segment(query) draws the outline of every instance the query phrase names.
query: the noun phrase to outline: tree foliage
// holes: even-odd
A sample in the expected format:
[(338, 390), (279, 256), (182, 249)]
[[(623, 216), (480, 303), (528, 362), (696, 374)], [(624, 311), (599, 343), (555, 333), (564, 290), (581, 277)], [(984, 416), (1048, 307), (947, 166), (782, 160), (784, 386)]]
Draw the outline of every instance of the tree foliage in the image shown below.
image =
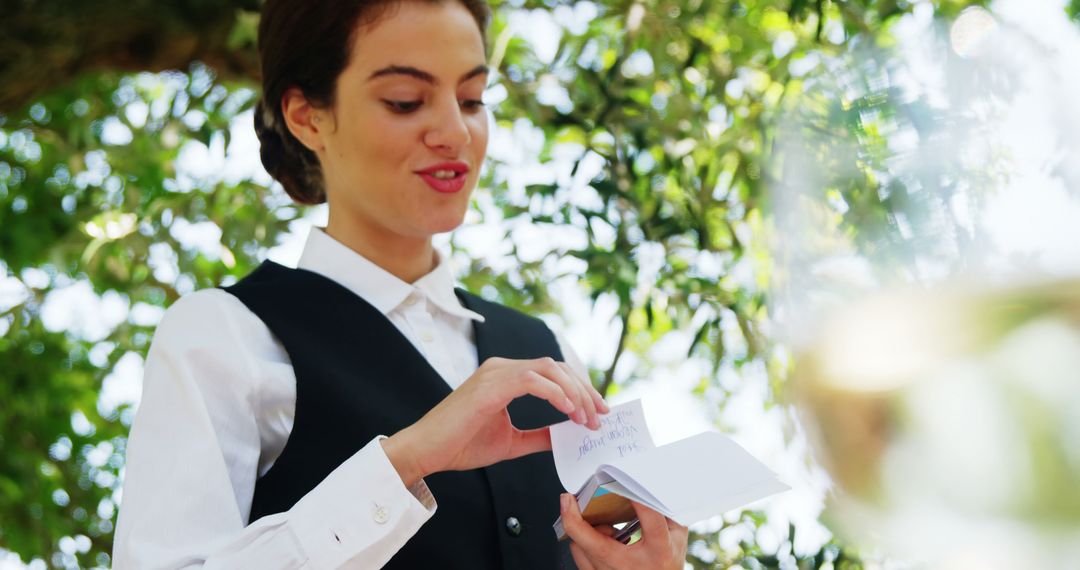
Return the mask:
[[(455, 242), (456, 254), (471, 258), (461, 281), (489, 298), (536, 313), (558, 314), (561, 306), (547, 285), (569, 273), (592, 300), (614, 300), (619, 332), (612, 360), (593, 372), (596, 384), (609, 394), (629, 379), (650, 374), (649, 349), (673, 330), (691, 333), (686, 356), (711, 363), (696, 392), (723, 402), (718, 370), (764, 370), (779, 391), (788, 365), (766, 335), (774, 267), (767, 240), (776, 229), (767, 191), (785, 177), (781, 123), (795, 117), (813, 160), (828, 164), (829, 177), (813, 192), (848, 205), (832, 223), (868, 234), (859, 242), (870, 249), (902, 238), (889, 212), (917, 180), (888, 176), (888, 128), (930, 126), (928, 106), (905, 98), (887, 78), (893, 25), (913, 8), (903, 0), (611, 0), (599, 2), (497, 1), (489, 44), (504, 98), (492, 107), (497, 124), (517, 132), (541, 134), (539, 159), (562, 174), (519, 188), (509, 168), (494, 160), (482, 185), (506, 230), (509, 264), (476, 258)], [(27, 87), (0, 100), (0, 347), (0, 541), (1, 547), (57, 567), (107, 566), (131, 408), (99, 397), (121, 360), (144, 357), (159, 312), (188, 291), (229, 282), (251, 271), (302, 212), (262, 178), (192, 175), (177, 168), (191, 148), (223, 154), (232, 141), (230, 125), (256, 101), (252, 61), (256, 3), (174, 0), (102, 4), (93, 19), (77, 20), (89, 7), (66, 10), (64, 2), (23, 2), (5, 22), (0, 47), (4, 84)], [(861, 567), (855, 556), (832, 542), (813, 553), (794, 552), (794, 526), (778, 550), (764, 551), (750, 539), (722, 548), (717, 533), (694, 535), (690, 561), (697, 568)], [(81, 286), (120, 316), (97, 327), (49, 317), (50, 302)], [(520, 14), (565, 23), (554, 57), (543, 57), (507, 23)], [(557, 245), (540, 255), (520, 255), (519, 220), (541, 228), (573, 228), (576, 246)], [(972, 2), (936, 0), (936, 16), (948, 20)], [(115, 22), (119, 40), (90, 45), (100, 26), (93, 22)], [(765, 522), (760, 513), (748, 512), (724, 526), (755, 529)], [(194, 243), (186, 237), (193, 225), (221, 236), (215, 244)], [(627, 355), (633, 355), (629, 374), (616, 373)], [(867, 64), (871, 73), (844, 74)], [(869, 65), (855, 53), (875, 53)]]

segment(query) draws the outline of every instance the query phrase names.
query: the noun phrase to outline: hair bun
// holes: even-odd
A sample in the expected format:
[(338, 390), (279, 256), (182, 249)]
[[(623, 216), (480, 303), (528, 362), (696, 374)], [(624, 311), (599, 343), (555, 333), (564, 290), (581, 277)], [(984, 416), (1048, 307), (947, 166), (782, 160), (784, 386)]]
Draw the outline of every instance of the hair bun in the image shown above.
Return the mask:
[(264, 101), (260, 99), (254, 111), (254, 128), (260, 143), (260, 156), (264, 167), (270, 175), (276, 178), (276, 174), (283, 149), (283, 142), (278, 134), (268, 125), (273, 123), (273, 116), (266, 117), (268, 113), (264, 105)]
[(282, 185), (290, 197), (298, 203), (312, 205), (325, 202), (326, 198), (318, 161), (312, 152), (297, 141), (284, 127), (283, 122), (278, 120), (273, 109), (266, 106), (265, 99), (260, 99), (254, 111), (254, 130), (260, 142), (260, 159), (267, 172)]

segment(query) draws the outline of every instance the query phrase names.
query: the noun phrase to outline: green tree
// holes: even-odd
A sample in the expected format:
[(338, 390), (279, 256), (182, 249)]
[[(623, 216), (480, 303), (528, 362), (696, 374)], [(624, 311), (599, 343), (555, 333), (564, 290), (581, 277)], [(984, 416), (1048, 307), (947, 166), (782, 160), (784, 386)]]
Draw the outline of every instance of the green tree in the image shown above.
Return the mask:
[[(471, 259), (461, 281), (484, 296), (538, 314), (559, 315), (560, 305), (547, 286), (560, 276), (555, 259), (576, 259), (581, 289), (593, 300), (614, 299), (619, 331), (612, 360), (593, 372), (595, 384), (608, 394), (620, 389), (619, 364), (633, 354), (631, 378), (649, 374), (648, 349), (672, 331), (692, 331), (688, 356), (711, 363), (695, 392), (721, 407), (725, 391), (715, 372), (765, 370), (778, 401), (789, 363), (765, 333), (774, 266), (767, 240), (775, 229), (767, 191), (785, 177), (780, 123), (795, 117), (812, 157), (827, 164), (830, 178), (813, 190), (823, 198), (841, 198), (849, 207), (836, 223), (852, 229), (868, 249), (903, 240), (888, 213), (906, 193), (904, 180), (885, 182), (890, 123), (932, 129), (924, 103), (904, 99), (886, 78), (894, 26), (913, 6), (898, 0), (608, 0), (592, 3), (546, 0), (496, 1), (490, 51), (504, 98), (492, 108), (498, 125), (542, 132), (541, 162), (570, 162), (564, 181), (531, 185), (518, 192), (496, 159), (481, 186), (496, 208), (477, 211), (506, 224), (524, 221), (541, 228), (573, 227), (583, 238), (579, 247), (558, 246), (523, 260), (514, 234), (507, 230), (510, 264), (474, 258), (455, 242), (455, 254)], [(192, 178), (176, 168), (186, 148), (229, 149), (233, 121), (251, 109), (257, 97), (254, 45), (258, 1), (186, 0), (79, 3), (17, 0), (0, 27), (0, 221), (0, 398), (0, 547), (56, 567), (108, 566), (130, 409), (100, 400), (102, 387), (123, 357), (144, 357), (153, 329), (152, 314), (191, 290), (229, 282), (251, 271), (302, 212), (262, 179)], [(734, 551), (721, 547), (717, 533), (692, 536), (691, 562), (695, 568), (775, 568), (862, 567), (856, 556), (832, 542), (814, 553), (794, 553), (794, 526), (778, 551), (765, 552), (750, 539)], [(43, 311), (52, 296), (80, 283), (124, 310), (105, 332), (50, 329)], [(566, 22), (554, 57), (545, 58), (507, 25), (513, 14), (551, 15)], [(197, 247), (182, 238), (191, 223), (220, 230), (219, 248)], [(974, 2), (964, 0), (934, 0), (935, 15), (946, 21)], [(765, 522), (762, 513), (747, 512), (726, 527), (756, 528)], [(659, 268), (643, 270), (648, 251), (660, 252)], [(856, 64), (874, 68), (843, 80)]]

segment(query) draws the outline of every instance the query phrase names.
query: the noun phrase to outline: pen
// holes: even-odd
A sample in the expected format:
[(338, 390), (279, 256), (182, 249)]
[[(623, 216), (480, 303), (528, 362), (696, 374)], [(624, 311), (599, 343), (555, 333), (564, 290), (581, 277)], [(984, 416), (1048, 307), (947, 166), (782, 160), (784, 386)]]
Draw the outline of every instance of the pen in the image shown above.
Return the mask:
[(628, 544), (630, 540), (635, 532), (639, 529), (640, 525), (639, 519), (635, 518), (613, 536), (614, 539), (624, 544)]

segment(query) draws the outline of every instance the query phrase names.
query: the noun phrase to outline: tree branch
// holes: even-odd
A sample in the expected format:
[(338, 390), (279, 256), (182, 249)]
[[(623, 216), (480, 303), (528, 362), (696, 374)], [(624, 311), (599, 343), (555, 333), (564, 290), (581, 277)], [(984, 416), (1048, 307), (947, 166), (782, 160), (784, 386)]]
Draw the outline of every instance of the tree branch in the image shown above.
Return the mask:
[(100, 0), (93, 2), (72, 2), (65, 0), (38, 0), (33, 2), (19, 2), (0, 19), (0, 81), (5, 87), (0, 93), (0, 114), (16, 111), (31, 103), (37, 97), (68, 84), (74, 79), (87, 73), (106, 69), (128, 72), (176, 69), (185, 70), (195, 61), (203, 61), (222, 76), (254, 79), (259, 73), (256, 51), (250, 41), (237, 40), (235, 31), (245, 12), (258, 12), (259, 0), (241, 0), (156, 2), (147, 0)]
[(629, 319), (632, 309), (628, 308), (621, 315), (621, 322), (622, 326), (615, 354), (609, 367), (604, 374), (604, 379), (598, 391), (602, 396), (606, 396), (608, 390), (613, 383), (614, 379), (615, 370), (625, 349), (629, 326)]

